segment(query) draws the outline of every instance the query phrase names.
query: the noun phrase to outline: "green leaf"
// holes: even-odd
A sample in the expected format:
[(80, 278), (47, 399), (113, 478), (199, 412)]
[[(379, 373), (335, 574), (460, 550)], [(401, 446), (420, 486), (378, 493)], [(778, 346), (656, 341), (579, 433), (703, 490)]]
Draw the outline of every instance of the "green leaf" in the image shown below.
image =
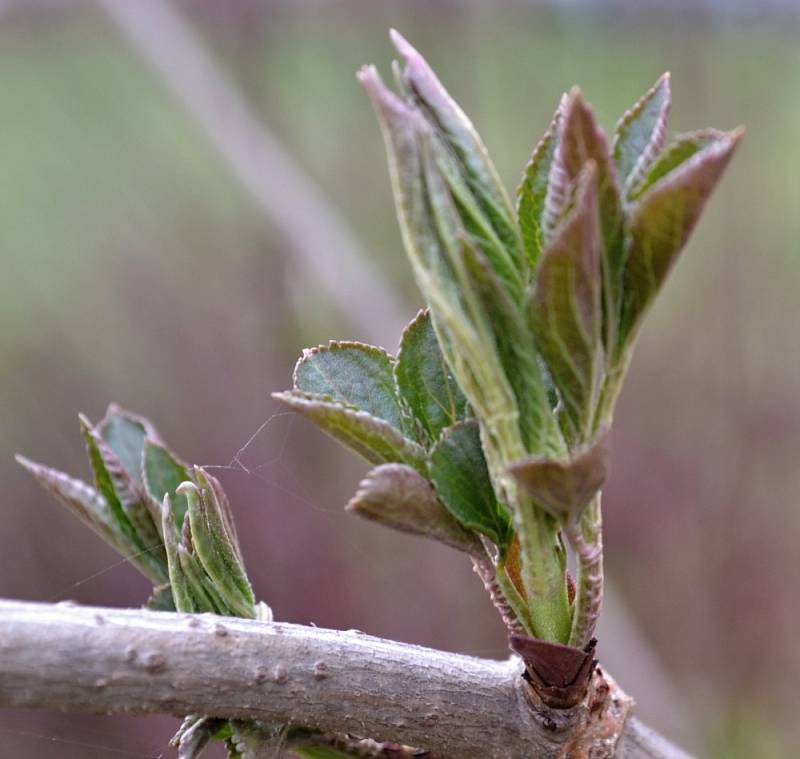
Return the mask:
[(474, 420), (467, 420), (446, 429), (430, 453), (429, 466), (430, 477), (442, 502), (454, 517), (464, 526), (487, 536), (502, 550), (508, 545), (512, 534), (510, 521), (504, 509), (497, 501), (483, 454), (478, 423)]
[(142, 486), (141, 473), (142, 452), (146, 436), (159, 441), (159, 435), (153, 426), (147, 419), (122, 409), (114, 403), (108, 406), (107, 414), (97, 427), (97, 431), (109, 446), (127, 471), (136, 486)]
[(596, 197), (596, 165), (590, 160), (577, 180), (573, 208), (556, 232), (553, 240), (542, 255), (529, 302), (529, 318), (538, 349), (546, 362), (563, 404), (563, 414), (568, 440), (573, 443), (590, 431), (596, 397), (599, 365), (602, 354), (600, 294), (600, 241)]
[[(160, 538), (147, 508), (141, 499), (137, 498), (131, 487), (130, 479), (119, 461), (85, 416), (80, 415), (80, 424), (94, 476), (96, 488), (106, 501), (119, 530), (130, 546), (126, 554), (139, 554), (138, 565), (157, 586), (167, 581), (166, 560)], [(118, 488), (124, 499), (119, 498)]]
[(560, 450), (560, 436), (549, 403), (543, 374), (540, 367), (532, 337), (522, 311), (513, 304), (500, 286), (479, 249), (464, 245), (464, 261), (489, 322), (500, 363), (514, 394), (519, 426), (523, 443), (527, 451)]
[(693, 156), (708, 147), (726, 139), (728, 135), (720, 130), (706, 129), (680, 134), (664, 149), (641, 182), (631, 190), (630, 200), (635, 200), (639, 198), (660, 180), (669, 174)]
[(407, 466), (399, 464), (385, 464), (371, 470), (361, 482), (358, 491), (346, 506), (347, 510), (367, 519), (397, 530), (430, 538), (472, 555), (483, 555), (483, 550), (480, 542), (475, 534), (465, 529), (443, 506), (430, 483), (415, 470)]
[(236, 616), (228, 607), (214, 583), (208, 576), (198, 558), (189, 548), (180, 542), (177, 546), (177, 553), (182, 575), (185, 579), (185, 586), (191, 598), (191, 604), (195, 609), (197, 613), (210, 613), (225, 616)]
[(451, 373), (441, 352), (430, 314), (428, 310), (422, 310), (404, 330), (394, 371), (399, 392), (429, 441), (436, 440), (442, 429), (463, 419), (466, 414), (467, 402)]
[(330, 401), (322, 397), (296, 391), (273, 393), (273, 398), (281, 401), (297, 412), (301, 413), (320, 427), (327, 433), (350, 448), (371, 463), (376, 464), (398, 462), (407, 464), (421, 472), (425, 472), (425, 451), (420, 445), (407, 438), (393, 426), (382, 419), (343, 404)]
[(624, 275), (624, 300), (622, 309), (619, 354), (622, 355), (637, 333), (642, 318), (663, 284), (678, 255), (686, 243), (711, 193), (719, 180), (743, 134), (741, 129), (724, 135), (698, 151), (650, 186), (631, 210), (627, 259)]
[(557, 111), (547, 131), (536, 147), (526, 168), (522, 182), (517, 191), (517, 214), (524, 246), (531, 268), (535, 268), (544, 245), (544, 235), (542, 227), (542, 219), (552, 163), (558, 139), (558, 124), (561, 116), (560, 111)]
[(587, 162), (592, 159), (597, 165), (597, 191), (600, 225), (603, 243), (601, 259), (604, 346), (615, 346), (621, 298), (622, 274), (624, 264), (623, 213), (616, 167), (612, 161), (606, 136), (597, 124), (592, 111), (577, 88), (571, 92), (563, 106), (563, 118), (560, 141), (556, 150), (551, 171), (551, 182), (546, 203), (554, 206), (553, 217), (560, 207), (561, 216), (568, 211), (568, 192), (559, 198), (553, 196), (554, 188), (563, 186), (563, 178), (555, 182), (555, 177), (564, 177), (573, 184)]
[(537, 505), (561, 521), (578, 521), (586, 507), (599, 491), (606, 479), (607, 467), (606, 431), (602, 431), (592, 443), (579, 451), (567, 460), (557, 460), (533, 457), (515, 463), (508, 469), (526, 493), (533, 498)]
[(169, 493), (166, 493), (163, 498), (161, 511), (162, 517), (162, 532), (164, 536), (164, 543), (168, 561), (169, 583), (174, 606), (177, 611), (189, 613), (198, 611), (193, 595), (190, 588), (190, 584), (184, 572), (179, 556), (178, 530), (174, 520), (174, 511)]
[(218, 481), (199, 467), (194, 467), (194, 482), (184, 482), (177, 490), (187, 498), (192, 544), (195, 552), (207, 574), (223, 599), (226, 606), (239, 616), (253, 619), (255, 600), (252, 589), (243, 566), (235, 535), (231, 532), (230, 510), (226, 497)]
[(327, 345), (305, 350), (294, 371), (294, 386), (296, 390), (350, 406), (385, 421), (401, 432), (407, 426), (403, 417), (394, 379), (394, 359), (382, 349), (356, 342), (332, 342)]
[(447, 145), (448, 153), (453, 156), (464, 185), (475, 208), (486, 222), (499, 243), (497, 254), (507, 258), (510, 266), (504, 273), (497, 272), (513, 292), (525, 278), (527, 263), (523, 254), (520, 236), (515, 220), (514, 210), (485, 146), (470, 120), (445, 89), (423, 57), (396, 31), (392, 29), (391, 38), (405, 64), (402, 74), (405, 92), (416, 109)]
[(64, 506), (101, 537), (125, 556), (130, 557), (132, 552), (129, 540), (121, 531), (105, 498), (93, 487), (60, 471), (17, 455), (16, 461), (34, 476), (42, 487), (56, 497)]
[(638, 185), (645, 176), (663, 147), (667, 121), (671, 103), (670, 75), (667, 71), (660, 77), (655, 84), (630, 110), (626, 112), (617, 124), (613, 148), (614, 161), (626, 196)]
[(148, 437), (144, 442), (141, 465), (142, 481), (151, 500), (160, 510), (165, 494), (169, 494), (174, 512), (174, 523), (182, 526), (187, 509), (187, 502), (185, 496), (177, 492), (178, 485), (193, 478), (186, 464), (180, 461), (171, 451), (161, 444)]

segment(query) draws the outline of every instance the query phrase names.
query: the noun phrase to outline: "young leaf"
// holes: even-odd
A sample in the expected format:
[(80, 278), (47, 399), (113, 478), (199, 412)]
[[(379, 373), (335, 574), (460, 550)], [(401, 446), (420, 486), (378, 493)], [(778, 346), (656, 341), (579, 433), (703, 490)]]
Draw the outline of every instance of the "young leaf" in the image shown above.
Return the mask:
[(663, 284), (671, 268), (688, 239), (708, 199), (729, 161), (743, 133), (735, 130), (701, 149), (652, 185), (631, 210), (627, 258), (624, 276), (624, 301), (622, 307), (619, 352), (620, 356), (635, 336), (644, 314)]
[(544, 246), (544, 233), (542, 227), (542, 219), (552, 163), (558, 139), (558, 125), (561, 114), (557, 111), (547, 131), (536, 147), (527, 166), (521, 183), (517, 191), (517, 214), (524, 246), (531, 268), (534, 269)]
[(96, 489), (83, 482), (55, 469), (17, 455), (16, 460), (22, 466), (49, 492), (57, 498), (63, 505), (107, 542), (129, 559), (133, 553), (127, 536), (121, 532), (106, 500)]
[(514, 464), (508, 469), (520, 485), (534, 500), (536, 504), (561, 521), (578, 521), (583, 511), (605, 482), (607, 453), (606, 442), (607, 435), (604, 430), (594, 442), (565, 461), (532, 457)]
[(97, 431), (114, 453), (122, 464), (136, 486), (142, 486), (141, 469), (142, 453), (145, 437), (158, 441), (160, 437), (152, 424), (145, 418), (122, 409), (115, 404), (110, 404), (105, 417), (97, 426)]
[(319, 426), (327, 433), (347, 446), (371, 463), (376, 464), (398, 462), (408, 464), (418, 471), (425, 472), (425, 451), (420, 445), (407, 438), (393, 426), (382, 419), (343, 404), (330, 401), (325, 398), (296, 391), (288, 391), (279, 393), (273, 393), (272, 397), (283, 402), (294, 410), (302, 414)]
[(347, 504), (346, 509), (358, 515), (397, 530), (434, 539), (472, 555), (484, 554), (480, 541), (475, 534), (465, 529), (442, 505), (430, 483), (417, 472), (408, 466), (397, 464), (386, 464), (371, 470), (361, 482), (357, 493)]
[(328, 345), (305, 350), (294, 371), (294, 388), (306, 394), (323, 397), (328, 400), (350, 406), (378, 418), (382, 419), (397, 430), (403, 431), (405, 426), (394, 380), (394, 359), (381, 349), (356, 342), (332, 342)]
[[(603, 336), (606, 349), (615, 344), (621, 297), (623, 258), (623, 213), (618, 178), (605, 135), (596, 122), (593, 112), (583, 99), (581, 92), (576, 88), (570, 94), (565, 104), (561, 129), (561, 138), (554, 157), (551, 175), (563, 173), (570, 182), (574, 182), (587, 162), (592, 159), (597, 165), (597, 191), (600, 225), (603, 243), (601, 259), (603, 316), (604, 324)], [(562, 204), (562, 213), (568, 210), (566, 196)]]
[(648, 172), (637, 185), (632, 188), (630, 199), (635, 200), (640, 197), (655, 184), (700, 151), (727, 138), (726, 133), (716, 129), (706, 129), (681, 134), (675, 137), (657, 159)]
[(228, 507), (221, 503), (220, 494), (224, 495), (218, 483), (200, 467), (194, 467), (194, 482), (184, 482), (177, 491), (186, 496), (193, 548), (203, 567), (228, 608), (238, 616), (253, 618), (255, 601), (251, 587), (240, 558), (238, 548), (234, 547), (235, 538), (230, 532), (223, 513)]
[(661, 76), (655, 84), (619, 121), (616, 128), (613, 150), (614, 159), (623, 189), (623, 194), (627, 196), (643, 179), (663, 147), (668, 115), (671, 103), (670, 74), (667, 72)]
[(599, 264), (601, 246), (596, 198), (596, 165), (590, 160), (578, 178), (573, 208), (556, 232), (554, 239), (542, 255), (529, 302), (529, 318), (538, 349), (545, 360), (563, 403), (563, 412), (570, 443), (578, 441), (590, 428), (594, 407), (599, 360), (602, 354)]
[(164, 543), (168, 561), (169, 585), (175, 609), (180, 612), (192, 613), (198, 610), (191, 592), (189, 584), (181, 564), (178, 552), (178, 533), (174, 519), (174, 512), (169, 493), (166, 493), (163, 498), (161, 513), (162, 517), (162, 532), (164, 536)]
[(442, 355), (429, 311), (423, 309), (404, 330), (394, 370), (399, 393), (430, 441), (436, 440), (443, 429), (465, 418), (467, 402), (451, 373)]
[(185, 496), (177, 492), (178, 485), (192, 478), (188, 467), (163, 445), (148, 437), (144, 442), (141, 464), (141, 478), (148, 495), (153, 504), (160, 505), (165, 495), (169, 494), (174, 512), (174, 523), (182, 526), (187, 509), (187, 502)]
[(475, 420), (467, 420), (446, 429), (430, 453), (429, 466), (430, 477), (442, 502), (454, 517), (467, 528), (485, 534), (502, 550), (509, 544), (512, 532), (508, 515), (497, 500), (483, 455), (478, 424)]
[[(160, 536), (154, 535), (155, 529), (142, 529), (147, 519), (148, 528), (153, 528), (149, 512), (143, 503), (121, 502), (113, 483), (124, 481), (126, 474), (119, 461), (85, 416), (79, 415), (80, 423), (95, 480), (95, 487), (107, 502), (120, 533), (129, 544), (126, 556), (136, 552), (139, 556), (139, 566), (146, 570), (146, 574), (157, 586), (167, 581), (166, 563), (153, 553), (163, 553)], [(111, 464), (111, 473), (106, 463)]]
[(469, 119), (445, 89), (423, 57), (396, 30), (391, 31), (392, 42), (406, 63), (401, 77), (405, 85), (404, 90), (412, 96), (415, 107), (446, 143), (449, 153), (455, 157), (467, 188), (482, 216), (486, 218), (513, 267), (509, 272), (511, 283), (516, 276), (522, 281), (527, 266), (522, 250), (521, 242), (511, 203), (483, 142)]

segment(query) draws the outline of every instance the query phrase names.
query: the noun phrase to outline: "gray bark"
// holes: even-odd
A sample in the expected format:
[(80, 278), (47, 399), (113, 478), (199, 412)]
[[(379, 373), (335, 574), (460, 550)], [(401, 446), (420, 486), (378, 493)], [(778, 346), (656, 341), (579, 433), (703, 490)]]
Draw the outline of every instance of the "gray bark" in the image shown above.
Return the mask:
[[(201, 615), (0, 601), (0, 706), (101, 712), (158, 712), (178, 715), (195, 714), (293, 724), (331, 733), (347, 733), (423, 747), (446, 757), (506, 758), (579, 756), (566, 747), (575, 743), (576, 714), (531, 707), (519, 660), (491, 661), (378, 639), (356, 631), (335, 631), (292, 625)], [(687, 756), (634, 719), (626, 720), (615, 755), (627, 759), (646, 757), (677, 759)], [(608, 746), (603, 756), (612, 756), (613, 745)]]

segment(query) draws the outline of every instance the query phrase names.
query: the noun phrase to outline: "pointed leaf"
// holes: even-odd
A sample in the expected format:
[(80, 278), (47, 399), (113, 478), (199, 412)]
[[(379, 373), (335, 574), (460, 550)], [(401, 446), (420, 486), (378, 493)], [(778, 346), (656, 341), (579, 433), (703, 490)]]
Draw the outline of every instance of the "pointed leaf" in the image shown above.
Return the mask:
[(294, 386), (296, 390), (350, 406), (383, 420), (398, 430), (403, 431), (405, 426), (393, 376), (394, 359), (382, 349), (356, 342), (332, 342), (327, 345), (305, 350), (294, 371)]
[(222, 515), (224, 507), (220, 502), (221, 487), (218, 482), (199, 467), (194, 467), (194, 482), (184, 482), (177, 491), (186, 496), (193, 548), (203, 567), (227, 606), (238, 616), (253, 618), (255, 601), (251, 587), (240, 558), (238, 549), (234, 547), (232, 537), (226, 525), (227, 518)]
[(545, 360), (561, 397), (569, 440), (573, 442), (589, 431), (594, 410), (599, 362), (602, 355), (599, 265), (601, 244), (596, 199), (596, 170), (594, 162), (590, 161), (578, 179), (573, 209), (556, 232), (554, 239), (542, 255), (529, 305), (529, 316), (538, 349)]
[(625, 297), (621, 316), (620, 355), (635, 336), (644, 314), (663, 284), (671, 268), (688, 239), (703, 210), (706, 202), (721, 176), (742, 136), (742, 131), (735, 131), (703, 148), (653, 184), (631, 210), (629, 238), (624, 284)]
[(465, 184), (482, 216), (486, 219), (514, 267), (509, 272), (513, 280), (514, 272), (522, 275), (526, 267), (512, 205), (492, 163), (486, 148), (470, 120), (445, 89), (422, 56), (397, 31), (391, 30), (392, 42), (404, 60), (405, 65), (402, 76), (407, 92), (412, 95), (418, 110), (446, 143), (449, 151), (456, 159)]
[(605, 431), (590, 445), (564, 461), (532, 457), (515, 463), (508, 469), (523, 489), (535, 500), (536, 504), (561, 521), (578, 521), (583, 511), (602, 486), (606, 478), (607, 449), (606, 444), (607, 436)]
[(440, 502), (431, 484), (411, 467), (398, 464), (386, 464), (371, 470), (361, 482), (358, 491), (346, 506), (347, 510), (391, 528), (437, 540), (459, 550), (475, 555), (483, 554), (481, 543), (475, 534), (463, 528)]
[(522, 183), (517, 191), (517, 213), (524, 246), (531, 268), (535, 267), (544, 245), (543, 221), (542, 217), (545, 205), (551, 167), (558, 139), (558, 125), (561, 114), (557, 111), (546, 133), (536, 147), (526, 168)]
[(382, 419), (370, 415), (366, 412), (327, 400), (322, 397), (295, 391), (274, 393), (272, 397), (285, 403), (291, 408), (307, 417), (330, 435), (350, 448), (371, 463), (376, 464), (399, 462), (408, 464), (419, 471), (425, 472), (425, 451), (421, 446), (405, 437), (395, 428)]
[(442, 429), (463, 419), (466, 414), (466, 400), (451, 373), (442, 355), (429, 311), (423, 309), (404, 330), (395, 368), (395, 377), (400, 394), (430, 442), (436, 440)]
[[(124, 469), (105, 442), (93, 428), (86, 416), (80, 415), (80, 423), (95, 480), (95, 487), (108, 504), (120, 534), (124, 536), (129, 548), (124, 555), (138, 554), (137, 564), (156, 585), (166, 582), (168, 578), (160, 537), (154, 537), (147, 529), (143, 530), (142, 526), (151, 516), (142, 503), (130, 510), (131, 502), (123, 503), (117, 494), (114, 484), (115, 478), (119, 483), (126, 475)], [(112, 465), (113, 477), (106, 464), (106, 460)], [(153, 553), (161, 553), (161, 559)]]
[(187, 504), (185, 496), (177, 492), (178, 485), (192, 478), (188, 467), (163, 445), (148, 437), (144, 443), (141, 466), (142, 480), (151, 501), (160, 507), (166, 494), (170, 496), (173, 510), (175, 524), (182, 526), (187, 508)]
[(620, 120), (616, 128), (613, 151), (615, 162), (621, 183), (624, 189), (623, 194), (628, 195), (631, 189), (637, 186), (647, 173), (663, 147), (668, 115), (671, 103), (670, 76), (668, 71), (661, 76), (655, 84)]
[(502, 550), (507, 546), (511, 538), (511, 527), (508, 515), (497, 500), (483, 454), (478, 423), (474, 420), (467, 420), (446, 429), (430, 453), (429, 468), (430, 477), (442, 502), (454, 517), (466, 527), (486, 535)]
[(190, 613), (198, 611), (187, 579), (181, 564), (178, 552), (178, 532), (174, 520), (174, 512), (169, 493), (165, 493), (162, 503), (162, 532), (164, 536), (164, 543), (168, 562), (169, 586), (175, 609), (180, 612)]
[(53, 495), (76, 516), (100, 536), (124, 555), (129, 556), (131, 552), (129, 540), (121, 531), (104, 497), (93, 487), (60, 471), (17, 455), (16, 460), (49, 492)]
[(122, 409), (115, 404), (110, 404), (105, 417), (97, 426), (97, 431), (118, 458), (130, 476), (136, 486), (141, 486), (141, 470), (142, 452), (145, 436), (155, 440), (160, 440), (159, 436), (153, 425), (145, 418)]
[(699, 152), (712, 145), (717, 144), (727, 139), (728, 135), (723, 131), (712, 129), (706, 129), (681, 134), (675, 137), (673, 141), (667, 146), (638, 185), (633, 187), (630, 196), (632, 200), (636, 200), (659, 181)]
[[(574, 89), (566, 100), (561, 128), (561, 137), (553, 160), (550, 194), (555, 190), (557, 180), (563, 187), (563, 176), (571, 183), (576, 180), (587, 161), (592, 160), (597, 164), (597, 191), (600, 225), (603, 243), (601, 260), (604, 345), (608, 347), (615, 345), (621, 298), (622, 273), (624, 261), (623, 223), (624, 219), (618, 178), (605, 134), (597, 124), (591, 108), (587, 105), (578, 89)], [(566, 193), (561, 203), (562, 216), (567, 210), (568, 197)]]

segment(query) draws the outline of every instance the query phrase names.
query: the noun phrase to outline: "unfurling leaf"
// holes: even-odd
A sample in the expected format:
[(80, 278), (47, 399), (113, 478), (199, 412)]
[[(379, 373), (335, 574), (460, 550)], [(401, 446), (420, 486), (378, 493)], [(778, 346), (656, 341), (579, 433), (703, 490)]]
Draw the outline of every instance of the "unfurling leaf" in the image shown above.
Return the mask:
[[(621, 296), (624, 245), (623, 241), (624, 217), (616, 168), (612, 160), (605, 134), (596, 122), (593, 112), (584, 100), (580, 90), (574, 88), (563, 105), (563, 115), (560, 128), (560, 138), (553, 160), (551, 171), (552, 182), (562, 174), (569, 183), (574, 183), (588, 161), (594, 161), (597, 168), (597, 192), (600, 227), (602, 243), (601, 256), (603, 318), (603, 335), (606, 348), (615, 344)], [(569, 193), (562, 191), (561, 218), (569, 211)], [(550, 195), (555, 191), (556, 184), (552, 184)], [(549, 196), (546, 202), (552, 206), (553, 202)], [(559, 179), (558, 183), (563, 186), (563, 179)]]
[(142, 452), (146, 438), (160, 442), (160, 436), (150, 421), (145, 418), (125, 410), (114, 404), (110, 404), (105, 416), (97, 426), (97, 431), (120, 461), (136, 486), (142, 486), (141, 473)]
[(623, 195), (628, 196), (631, 190), (637, 186), (645, 176), (663, 147), (668, 116), (671, 103), (670, 76), (668, 72), (661, 76), (655, 84), (630, 110), (626, 112), (617, 124), (613, 148), (614, 159), (623, 189)]
[(507, 513), (497, 500), (483, 455), (478, 424), (472, 419), (447, 428), (431, 451), (429, 466), (430, 477), (441, 500), (451, 514), (464, 526), (487, 536), (503, 551), (511, 540), (511, 524)]
[(325, 346), (305, 350), (294, 371), (294, 388), (306, 394), (316, 396), (351, 407), (383, 420), (402, 433), (407, 425), (403, 417), (393, 375), (394, 359), (382, 349), (356, 342), (332, 342)]
[(596, 495), (606, 479), (606, 433), (604, 430), (592, 444), (574, 454), (567, 460), (532, 458), (513, 463), (509, 470), (524, 491), (542, 508), (562, 522), (579, 520), (585, 508)]
[(298, 391), (273, 393), (273, 398), (281, 401), (297, 412), (301, 413), (329, 434), (373, 464), (398, 462), (407, 464), (421, 472), (425, 472), (425, 451), (420, 445), (404, 436), (401, 432), (384, 420), (348, 406), (327, 400), (323, 397), (306, 394)]
[[(461, 201), (461, 212), (484, 230), (480, 234), (488, 244), (484, 248), (499, 276), (512, 294), (520, 295), (526, 265), (513, 208), (485, 146), (470, 120), (443, 86), (422, 56), (396, 31), (392, 29), (391, 38), (396, 48), (404, 60), (405, 65), (398, 78), (402, 81), (404, 93), (436, 134), (440, 136), (447, 148), (447, 154), (455, 158), (449, 165), (453, 171), (444, 170), (450, 181), (453, 192)], [(463, 184), (463, 191), (457, 186)]]
[(593, 161), (589, 161), (577, 181), (572, 209), (556, 231), (553, 239), (541, 256), (534, 287), (529, 302), (529, 318), (539, 351), (545, 360), (562, 402), (563, 427), (570, 442), (579, 442), (590, 430), (594, 408), (600, 360), (602, 356), (600, 290), (600, 241), (596, 194), (597, 170)]
[(198, 466), (193, 469), (194, 482), (186, 482), (179, 486), (178, 492), (186, 496), (188, 503), (188, 512), (192, 546), (203, 567), (228, 608), (238, 616), (253, 618), (255, 599), (242, 562), (237, 540), (233, 531), (227, 499), (218, 481)]
[[(624, 301), (622, 306), (619, 354), (623, 354), (637, 333), (642, 317), (660, 289), (677, 257), (687, 241), (708, 199), (729, 161), (742, 135), (742, 131), (735, 131), (714, 139), (654, 182), (648, 182), (649, 187), (631, 209), (624, 279)], [(660, 162), (653, 167), (651, 175), (659, 171)], [(667, 150), (665, 160), (675, 153)]]
[(386, 464), (371, 470), (361, 482), (356, 494), (347, 505), (345, 509), (365, 518), (398, 530), (431, 538), (473, 555), (483, 554), (482, 545), (476, 535), (463, 527), (441, 503), (430, 483), (415, 470), (400, 464)]
[(428, 441), (435, 441), (443, 429), (465, 418), (467, 402), (451, 373), (440, 350), (429, 311), (423, 309), (404, 330), (394, 371), (399, 392), (414, 418), (424, 432)]
[(185, 496), (177, 492), (178, 486), (185, 481), (192, 479), (191, 473), (187, 465), (180, 461), (172, 452), (163, 445), (148, 438), (144, 444), (141, 464), (142, 480), (152, 504), (161, 506), (165, 495), (169, 495), (173, 510), (175, 524), (180, 528), (183, 523), (187, 508), (187, 502)]
[(80, 415), (80, 423), (94, 476), (96, 489), (105, 499), (121, 533), (129, 544), (129, 553), (139, 553), (139, 564), (147, 570), (146, 574), (157, 586), (167, 581), (166, 560), (161, 543), (161, 538), (152, 520), (151, 513), (145, 503), (143, 494), (134, 492), (130, 477), (114, 453), (85, 416)]
[(561, 113), (557, 111), (549, 128), (536, 147), (526, 168), (522, 182), (517, 191), (517, 212), (523, 243), (531, 268), (535, 268), (544, 245), (543, 216), (553, 158), (558, 141), (558, 129)]
[(197, 611), (198, 609), (190, 589), (188, 581), (181, 565), (178, 551), (179, 545), (178, 537), (179, 533), (174, 520), (174, 512), (169, 493), (166, 493), (163, 498), (161, 514), (162, 514), (162, 533), (164, 537), (164, 543), (168, 561), (169, 579), (172, 598), (177, 611), (189, 613)]

